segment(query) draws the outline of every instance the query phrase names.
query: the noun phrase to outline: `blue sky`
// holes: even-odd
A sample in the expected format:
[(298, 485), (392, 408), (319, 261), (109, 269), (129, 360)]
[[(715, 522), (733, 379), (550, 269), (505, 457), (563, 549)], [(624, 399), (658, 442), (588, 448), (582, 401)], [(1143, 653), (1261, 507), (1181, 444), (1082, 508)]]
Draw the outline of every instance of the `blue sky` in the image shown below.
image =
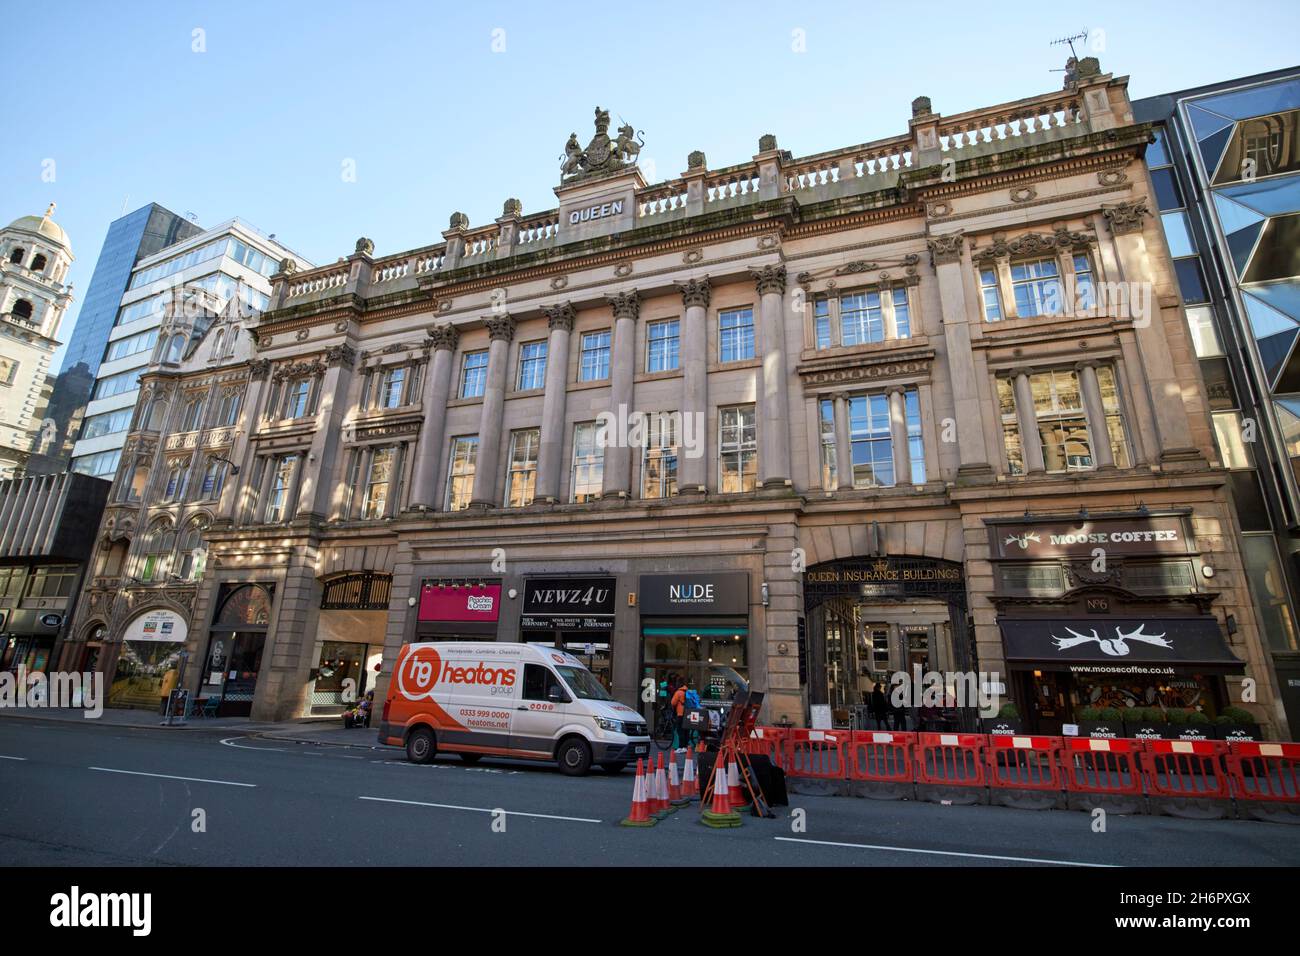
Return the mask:
[[(371, 237), (380, 256), (438, 241), (452, 210), (465, 211), (476, 226), (496, 218), (506, 197), (521, 198), (526, 213), (554, 207), (559, 155), (571, 130), (586, 144), (597, 104), (646, 132), (643, 154), (660, 181), (682, 172), (688, 152), (702, 148), (715, 169), (753, 156), (761, 133), (775, 133), (781, 146), (801, 155), (905, 132), (912, 98), (928, 94), (938, 112), (950, 114), (1059, 88), (1066, 49), (1048, 41), (1087, 29), (1105, 71), (1129, 75), (1134, 98), (1297, 64), (1300, 3), (1262, 0), (1243, 6), (1195, 1), (1056, 4), (703, 2), (663, 4), (396, 2), (19, 2), (0, 5), (0, 57), (9, 78), (5, 146), (0, 152), (0, 220), (41, 212), (51, 200), (78, 256), (70, 277), (78, 295), (60, 336), (67, 340), (109, 222), (152, 200), (208, 226), (238, 215), (320, 264), (350, 253), (357, 236)], [(55, 160), (53, 183), (41, 178), (47, 158)], [(344, 162), (355, 163), (355, 182), (344, 181)], [(194, 52), (196, 28), (206, 51)]]

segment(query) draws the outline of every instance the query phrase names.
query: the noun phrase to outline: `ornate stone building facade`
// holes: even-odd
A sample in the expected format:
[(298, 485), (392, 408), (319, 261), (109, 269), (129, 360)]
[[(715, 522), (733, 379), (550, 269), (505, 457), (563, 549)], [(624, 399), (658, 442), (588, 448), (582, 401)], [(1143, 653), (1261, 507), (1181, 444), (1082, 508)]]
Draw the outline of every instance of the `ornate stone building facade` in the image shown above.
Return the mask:
[(646, 678), (686, 673), (710, 696), (725, 695), (735, 672), (767, 692), (766, 720), (805, 723), (814, 711), (842, 722), (875, 681), (898, 669), (995, 672), (1032, 727), (1057, 731), (1087, 703), (1157, 703), (1212, 713), (1245, 697), (1278, 733), (1275, 695), (1238, 556), (1236, 527), (1143, 157), (1151, 131), (1133, 123), (1125, 82), (1084, 60), (1060, 91), (945, 118), (919, 98), (903, 135), (797, 159), (767, 134), (753, 158), (716, 170), (696, 151), (679, 178), (648, 186), (634, 162), (641, 140), (627, 126), (611, 139), (605, 110), (585, 151), (570, 137), (554, 210), (526, 216), (514, 199), (484, 228), (455, 213), (441, 243), (381, 258), (364, 238), (344, 262), (303, 272), (284, 262), (267, 312), (258, 318), (241, 425), (228, 454), (241, 471), (226, 484), (206, 535), (211, 555), (190, 616), (191, 686), (203, 698), (252, 687), (252, 716), (279, 719), (326, 708), (341, 668), (381, 695), (402, 642), (446, 637), (562, 642), (584, 658), (620, 699), (638, 702)]
[(162, 317), (158, 339), (146, 370), (140, 375), (141, 391), (97, 535), (98, 548), (79, 603), (75, 640), (65, 643), (60, 666), (79, 669), (89, 660), (107, 675), (110, 706), (156, 707), (181, 677), (181, 659), (191, 637), (191, 616), (207, 562), (206, 536), (225, 486), (238, 472), (230, 455), (241, 426), (244, 396), (255, 367), (247, 326), (257, 314), (236, 294), (217, 315), (206, 295), (195, 290)]

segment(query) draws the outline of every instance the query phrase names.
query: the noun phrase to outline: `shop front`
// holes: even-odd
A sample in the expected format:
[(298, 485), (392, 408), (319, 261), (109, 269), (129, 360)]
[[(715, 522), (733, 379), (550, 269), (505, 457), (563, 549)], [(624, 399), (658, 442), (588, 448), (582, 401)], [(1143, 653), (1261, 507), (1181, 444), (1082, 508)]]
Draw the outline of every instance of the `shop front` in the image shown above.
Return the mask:
[(530, 643), (543, 643), (563, 648), (583, 661), (608, 691), (612, 690), (612, 659), (611, 638), (613, 634), (616, 608), (616, 578), (608, 577), (530, 577), (524, 581), (524, 600), (520, 623), (521, 640)]
[(15, 672), (21, 667), (29, 673), (47, 670), (50, 665), (50, 658), (63, 623), (64, 615), (39, 609), (0, 609), (0, 670)]
[(381, 663), (392, 577), (381, 573), (364, 572), (342, 575), (324, 583), (317, 627), (308, 708), (312, 715), (338, 715), (365, 696)]
[(1232, 650), (1219, 620), (1211, 612), (1218, 595), (1200, 584), (1213, 580), (1214, 570), (1204, 562), (1192, 536), (1190, 509), (1172, 509), (1160, 513), (1130, 512), (1101, 515), (987, 520), (995, 579), (994, 603), (1009, 677), (1008, 688), (1026, 730), (1049, 735), (1075, 730), (1086, 735), (1090, 726), (1158, 723), (1208, 725), (1231, 703), (1227, 679), (1244, 671), (1246, 665)]
[(213, 626), (210, 631), (198, 699), (205, 704), (215, 697), (218, 716), (248, 716), (251, 712), (272, 612), (274, 584), (227, 584), (220, 586)]
[(1116, 718), (1128, 724), (1210, 724), (1229, 703), (1224, 676), (1243, 672), (1244, 666), (1225, 643), (1220, 624), (1214, 617), (1146, 618), (1084, 616), (1071, 618), (1007, 619), (1000, 624), (1009, 669), (1023, 699), (1030, 700), (1031, 729), (1038, 733), (1059, 734), (1066, 725), (1115, 722)]
[(421, 584), (417, 616), (416, 641), (493, 641), (497, 638), (502, 592), (501, 581), (485, 581), (481, 579), (426, 579)]
[(749, 681), (749, 574), (742, 571), (732, 572), (641, 575), (638, 583), (643, 678), (653, 679), (655, 686), (673, 678), (692, 681), (704, 703), (729, 701), (739, 685), (735, 678)]
[(128, 622), (123, 632), (114, 675), (109, 688), (107, 706), (126, 708), (157, 709), (177, 684), (188, 631), (186, 618), (172, 609), (155, 608), (140, 613)]

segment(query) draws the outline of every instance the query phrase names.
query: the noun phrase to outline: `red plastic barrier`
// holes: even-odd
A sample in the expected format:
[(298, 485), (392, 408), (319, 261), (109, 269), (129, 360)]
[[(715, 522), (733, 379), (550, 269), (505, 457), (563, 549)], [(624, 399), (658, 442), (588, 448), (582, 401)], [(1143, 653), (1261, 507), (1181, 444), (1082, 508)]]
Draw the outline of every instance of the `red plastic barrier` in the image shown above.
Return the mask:
[(853, 781), (891, 783), (912, 783), (915, 770), (913, 753), (917, 735), (912, 732), (870, 731), (853, 731), (846, 746), (845, 757), (848, 779)]
[(917, 783), (938, 785), (984, 787), (986, 783), (984, 751), (989, 736), (983, 734), (939, 733), (924, 732), (916, 734), (916, 751), (915, 762)]
[(1239, 799), (1254, 801), (1300, 803), (1300, 744), (1289, 742), (1232, 742), (1223, 760), (1235, 796)]
[(1142, 796), (1142, 778), (1139, 761), (1141, 742), (1129, 739), (1087, 738), (1065, 737), (1060, 755), (1066, 790), (1078, 793)]
[(1149, 795), (1165, 797), (1193, 797), (1226, 799), (1230, 796), (1227, 775), (1224, 771), (1221, 758), (1227, 751), (1227, 743), (1220, 741), (1145, 740), (1142, 761)]
[(784, 763), (786, 742), (788, 731), (782, 728), (762, 727), (755, 727), (750, 736), (742, 742), (742, 750), (749, 755), (757, 755), (766, 756), (774, 766), (782, 767)]
[(843, 779), (845, 775), (844, 748), (851, 736), (851, 731), (791, 729), (786, 737), (784, 770), (788, 775), (809, 778), (832, 779)]
[(1020, 735), (989, 735), (986, 753), (990, 787), (1040, 791), (1060, 791), (1064, 788), (1059, 759), (1063, 739), (1059, 737)]

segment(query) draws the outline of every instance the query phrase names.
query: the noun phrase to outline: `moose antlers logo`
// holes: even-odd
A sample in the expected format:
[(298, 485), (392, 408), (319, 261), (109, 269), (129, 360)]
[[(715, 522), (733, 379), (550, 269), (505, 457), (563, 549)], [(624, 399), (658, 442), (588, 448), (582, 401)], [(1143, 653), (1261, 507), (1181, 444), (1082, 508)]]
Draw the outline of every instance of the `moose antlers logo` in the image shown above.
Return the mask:
[(1143, 632), (1145, 625), (1140, 625), (1135, 629), (1125, 634), (1118, 625), (1114, 627), (1116, 634), (1114, 638), (1102, 639), (1095, 628), (1091, 629), (1091, 634), (1082, 634), (1069, 628), (1064, 628), (1073, 637), (1063, 638), (1052, 635), (1053, 643), (1057, 650), (1064, 650), (1082, 644), (1093, 642), (1097, 643), (1104, 654), (1111, 656), (1127, 656), (1131, 651), (1126, 641), (1136, 641), (1170, 649), (1174, 645), (1165, 638), (1163, 633), (1159, 635), (1145, 635)]
[(1023, 550), (1028, 550), (1029, 542), (1041, 543), (1040, 535), (1036, 532), (1026, 532), (1019, 534), (1010, 534), (1004, 542), (1004, 546), (1017, 545)]

